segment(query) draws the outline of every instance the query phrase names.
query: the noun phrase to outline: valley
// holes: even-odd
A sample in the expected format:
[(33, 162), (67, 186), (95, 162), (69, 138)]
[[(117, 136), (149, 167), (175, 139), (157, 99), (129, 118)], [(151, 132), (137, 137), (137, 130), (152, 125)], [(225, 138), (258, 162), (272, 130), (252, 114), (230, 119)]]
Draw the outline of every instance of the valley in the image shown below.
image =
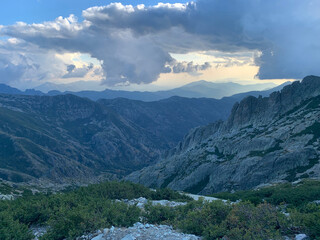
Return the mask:
[(93, 101), (71, 95), (45, 96), (0, 95), (0, 138), (1, 142), (0, 153), (0, 174), (3, 179), (17, 182), (41, 179), (55, 182), (94, 181), (100, 178), (109, 178), (120, 177), (150, 164), (172, 147), (176, 145), (191, 128), (217, 120), (218, 119), (225, 119), (233, 103), (232, 100), (219, 101), (214, 99), (189, 99), (176, 97), (161, 101), (148, 103), (123, 99)]
[[(164, 236), (168, 239), (253, 239), (307, 239), (317, 239), (318, 234), (319, 194), (320, 165), (319, 161), (320, 77), (308, 76), (300, 82), (295, 82), (278, 91), (249, 92), (219, 99), (173, 97), (159, 101), (147, 102), (121, 98), (93, 100), (72, 95), (42, 96), (11, 94), (0, 94), (0, 221), (0, 235), (20, 240), (43, 239), (102, 239), (157, 239)], [(121, 179), (145, 185), (145, 186), (119, 181)], [(268, 231), (259, 232), (262, 227)]]

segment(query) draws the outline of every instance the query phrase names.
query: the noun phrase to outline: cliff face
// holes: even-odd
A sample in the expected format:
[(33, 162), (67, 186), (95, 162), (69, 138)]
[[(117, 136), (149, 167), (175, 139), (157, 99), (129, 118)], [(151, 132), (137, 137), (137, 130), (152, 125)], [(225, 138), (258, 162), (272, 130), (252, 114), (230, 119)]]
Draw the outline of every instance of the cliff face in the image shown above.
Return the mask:
[(320, 150), (319, 146), (320, 128), (320, 77), (308, 76), (301, 82), (296, 82), (286, 87), (280, 92), (275, 92), (266, 98), (247, 97), (239, 103), (234, 105), (232, 112), (227, 121), (212, 124), (192, 130), (178, 146), (173, 150), (169, 156), (155, 165), (146, 168), (132, 174), (127, 179), (154, 187), (169, 187), (173, 189), (188, 191), (195, 193), (207, 193), (253, 188), (263, 184), (267, 184), (282, 181), (292, 181), (302, 178), (320, 178), (320, 167), (319, 160)]
[(257, 125), (270, 122), (274, 117), (286, 112), (298, 105), (303, 101), (309, 98), (317, 96), (320, 94), (320, 77), (313, 76), (309, 76), (304, 78), (301, 82), (296, 81), (291, 84), (286, 86), (280, 91), (275, 92), (271, 93), (269, 97), (258, 97), (258, 98), (250, 96), (245, 98), (239, 103), (234, 105), (230, 116), (227, 121), (227, 127), (232, 128), (237, 127), (248, 124), (255, 124)]

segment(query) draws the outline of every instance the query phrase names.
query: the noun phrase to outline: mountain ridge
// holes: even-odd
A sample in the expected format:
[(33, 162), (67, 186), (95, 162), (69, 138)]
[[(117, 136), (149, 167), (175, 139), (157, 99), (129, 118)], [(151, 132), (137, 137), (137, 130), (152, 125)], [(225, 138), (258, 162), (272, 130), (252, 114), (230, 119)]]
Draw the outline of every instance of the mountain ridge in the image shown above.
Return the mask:
[[(119, 98), (109, 100), (105, 99), (95, 101), (70, 94), (53, 96), (32, 96), (4, 94), (0, 96), (0, 114), (2, 123), (0, 129), (2, 148), (0, 152), (0, 177), (5, 179), (18, 181), (33, 180), (45, 178), (51, 181), (62, 181), (80, 179), (84, 181), (100, 177), (103, 173), (107, 177), (122, 176), (146, 166), (156, 161), (159, 157), (169, 155), (170, 151), (184, 136), (191, 129), (220, 119), (225, 120), (229, 114), (235, 101), (243, 97), (243, 95), (228, 97), (219, 100), (215, 99), (173, 97), (159, 101), (149, 102)], [(268, 94), (264, 90), (254, 94)], [(4, 148), (11, 149), (8, 153)]]
[(63, 181), (67, 179), (78, 179), (89, 180), (102, 174), (113, 175), (124, 175), (132, 171), (148, 165), (175, 145), (190, 129), (227, 116), (233, 104), (234, 99), (226, 99), (222, 101), (213, 99), (191, 99), (176, 97), (156, 102), (145, 102), (126, 99), (100, 100), (96, 102), (73, 95), (43, 96), (0, 95), (0, 177), (9, 180), (16, 180), (20, 181), (44, 178), (54, 181)]
[(177, 96), (193, 98), (202, 98), (202, 97), (219, 99), (225, 96), (230, 96), (237, 93), (242, 93), (254, 90), (263, 90), (274, 86), (270, 84), (255, 84), (243, 85), (231, 82), (223, 83), (215, 83), (202, 80), (201, 81), (195, 82), (176, 88), (169, 90), (164, 90), (152, 92), (144, 91), (132, 91), (116, 90), (106, 89), (102, 91), (88, 90), (72, 91), (70, 90), (62, 92), (58, 85), (51, 84), (52, 86), (57, 88), (46, 93), (38, 90), (42, 88), (29, 89), (22, 91), (4, 84), (0, 84), (0, 93), (24, 95), (47, 95), (51, 96), (67, 94), (72, 94), (81, 97), (85, 97), (95, 101), (102, 99), (112, 99), (120, 97), (134, 100), (151, 101), (156, 101), (174, 96)]
[(234, 106), (231, 114), (227, 121), (221, 121), (191, 130), (184, 140), (171, 150), (169, 155), (154, 165), (133, 173), (126, 178), (129, 180), (141, 183), (151, 187), (168, 187), (173, 189), (205, 194), (223, 191), (229, 191), (253, 188), (261, 185), (284, 181), (293, 181), (305, 177), (320, 178), (320, 169), (319, 158), (320, 154), (319, 143), (320, 129), (319, 125), (320, 111), (320, 77), (308, 76), (300, 82), (296, 82), (283, 88), (282, 92), (274, 92), (267, 98), (257, 97), (247, 97)]

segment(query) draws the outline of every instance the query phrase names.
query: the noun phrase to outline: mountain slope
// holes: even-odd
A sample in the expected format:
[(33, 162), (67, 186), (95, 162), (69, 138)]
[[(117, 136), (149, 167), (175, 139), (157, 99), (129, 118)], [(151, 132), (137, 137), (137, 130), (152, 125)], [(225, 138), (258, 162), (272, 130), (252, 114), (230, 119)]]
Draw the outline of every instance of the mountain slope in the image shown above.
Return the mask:
[(23, 92), (19, 90), (19, 89), (11, 87), (5, 84), (1, 84), (0, 82), (0, 93), (7, 94), (20, 94)]
[(42, 97), (2, 96), (0, 101), (2, 106), (0, 113), (0, 134), (2, 142), (0, 164), (2, 178), (12, 180), (22, 180), (41, 177), (56, 181), (61, 179), (84, 178), (88, 179), (96, 174), (98, 175), (104, 172), (123, 173), (137, 169), (153, 161), (164, 148), (159, 139), (144, 133), (142, 129), (110, 110), (96, 103), (70, 95), (53, 97)]
[(24, 91), (22, 91), (16, 88), (11, 87), (5, 84), (1, 84), (0, 82), (0, 94), (5, 94), (22, 95), (45, 95), (42, 92), (34, 89), (28, 89)]
[(162, 154), (177, 144), (190, 129), (220, 119), (225, 119), (229, 112), (234, 102), (227, 99), (223, 101), (212, 99), (189, 99), (177, 97), (157, 102), (144, 102), (125, 99), (103, 100), (97, 102), (71, 95), (61, 95), (52, 97), (39, 96), (0, 95), (0, 178), (16, 181), (22, 181), (43, 178), (53, 181), (84, 180), (107, 174), (124, 175), (148, 165), (156, 160)]
[(301, 82), (295, 82), (291, 85), (287, 86), (280, 92), (275, 92), (265, 98), (247, 97), (238, 104), (234, 105), (232, 112), (227, 121), (222, 121), (192, 130), (178, 146), (172, 150), (169, 156), (156, 164), (131, 174), (128, 179), (132, 181), (139, 182), (152, 187), (165, 187), (197, 193), (211, 193), (221, 191), (228, 191), (252, 188), (264, 184), (282, 181), (293, 181), (304, 177), (320, 178), (320, 167), (319, 160), (320, 150), (319, 146), (320, 128), (320, 77), (308, 76)]
[(222, 100), (199, 98), (194, 98), (170, 97), (172, 98), (153, 102), (145, 102), (120, 98), (111, 100), (100, 100), (99, 103), (112, 109), (124, 118), (133, 122), (151, 134), (160, 138), (172, 148), (181, 140), (190, 129), (196, 127), (207, 124), (213, 121), (226, 119), (229, 114), (234, 103), (234, 99), (227, 98)]

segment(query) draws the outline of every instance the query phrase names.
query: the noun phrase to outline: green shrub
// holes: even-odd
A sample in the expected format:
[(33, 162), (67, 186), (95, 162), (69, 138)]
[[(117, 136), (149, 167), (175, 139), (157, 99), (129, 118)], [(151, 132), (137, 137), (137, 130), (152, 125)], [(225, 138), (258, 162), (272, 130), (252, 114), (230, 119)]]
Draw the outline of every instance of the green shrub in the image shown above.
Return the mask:
[[(225, 235), (230, 239), (254, 239), (258, 240), (273, 239), (281, 239), (281, 233), (287, 231), (288, 225), (284, 215), (280, 213), (275, 207), (269, 204), (261, 204), (256, 207), (252, 204), (247, 202), (234, 205), (233, 208), (228, 216), (225, 221), (221, 224), (221, 228), (225, 228)], [(208, 239), (214, 239), (219, 236), (210, 235)]]
[(315, 239), (319, 240), (320, 238), (320, 206), (316, 204), (312, 203), (310, 203), (306, 205), (299, 209), (293, 208), (288, 210), (293, 223), (293, 226), (297, 229), (306, 233), (310, 236), (311, 239)]
[[(203, 204), (200, 208), (196, 207), (190, 211), (185, 212), (183, 207), (181, 210), (180, 216), (185, 216), (176, 224), (178, 228), (186, 232), (202, 236), (206, 230), (212, 227), (221, 224), (226, 218), (231, 210), (231, 206), (227, 205), (221, 201), (214, 201), (214, 202)], [(188, 206), (185, 208), (188, 209)]]
[[(154, 191), (140, 185), (124, 182), (113, 182), (101, 183), (53, 194), (26, 194), (13, 201), (0, 201), (0, 240), (19, 239), (24, 240), (33, 239), (28, 229), (32, 224), (50, 226), (48, 233), (41, 238), (47, 240), (72, 239), (95, 230), (112, 226), (127, 227), (132, 225), (143, 218), (145, 222), (156, 224), (168, 224), (185, 232), (202, 236), (206, 239), (227, 239), (231, 240), (248, 239), (279, 239), (281, 235), (302, 231), (308, 234), (313, 239), (320, 239), (320, 206), (308, 202), (320, 199), (320, 185), (318, 181), (305, 181), (298, 185), (284, 184), (258, 190), (215, 194), (234, 201), (238, 199), (251, 201), (234, 204), (227, 204), (221, 201), (205, 202), (201, 199), (197, 201), (190, 201), (189, 198), (169, 189), (159, 189)], [(129, 199), (143, 197), (150, 199), (160, 199), (188, 201), (186, 205), (173, 208), (162, 206), (154, 206), (147, 204), (144, 211), (140, 210), (137, 206), (129, 206), (124, 203), (115, 201), (115, 199)], [(288, 219), (279, 211), (287, 206), (292, 218)], [(287, 203), (276, 209), (282, 202)]]
[(145, 207), (145, 212), (143, 216), (144, 217), (144, 221), (153, 224), (166, 224), (166, 223), (170, 224), (175, 218), (176, 213), (175, 209), (174, 209), (170, 207), (158, 205), (154, 206), (150, 205), (152, 204), (147, 204)]
[(243, 201), (249, 201), (257, 205), (261, 203), (266, 202), (270, 203), (274, 205), (278, 205), (284, 203), (297, 207), (301, 206), (310, 202), (316, 200), (320, 199), (320, 182), (312, 180), (305, 180), (300, 183), (296, 185), (289, 183), (281, 184), (270, 187), (262, 188), (258, 190), (252, 190), (240, 191), (233, 193), (226, 193), (228, 192), (212, 194), (212, 196), (223, 199), (234, 201), (241, 199)]
[(23, 240), (29, 240), (33, 239), (33, 236), (26, 225), (19, 223), (19, 221), (13, 219), (11, 214), (8, 212), (2, 211), (4, 212), (0, 212), (0, 240), (10, 240), (14, 239)]
[(150, 198), (153, 200), (166, 200), (179, 201), (183, 201), (183, 202), (187, 201), (191, 201), (192, 199), (193, 198), (186, 196), (188, 195), (183, 195), (177, 192), (167, 188), (163, 188), (161, 189), (156, 189), (156, 190), (151, 192)]

